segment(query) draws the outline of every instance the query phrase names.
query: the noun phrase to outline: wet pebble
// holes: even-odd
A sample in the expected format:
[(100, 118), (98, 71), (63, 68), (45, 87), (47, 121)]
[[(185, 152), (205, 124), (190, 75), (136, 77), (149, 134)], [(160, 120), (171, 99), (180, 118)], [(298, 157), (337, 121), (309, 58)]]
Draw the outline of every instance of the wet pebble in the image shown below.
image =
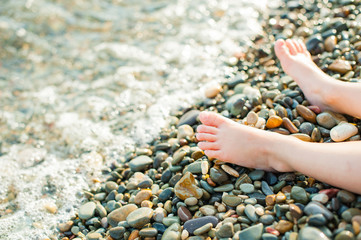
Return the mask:
[(205, 216), (207, 217), (202, 217), (194, 219), (188, 220), (190, 221), (185, 222), (184, 227), (184, 229), (188, 231), (191, 234), (193, 234), (194, 230), (195, 230), (206, 224), (211, 223), (213, 226), (214, 227), (217, 225), (218, 221), (218, 220), (216, 217), (212, 216)]

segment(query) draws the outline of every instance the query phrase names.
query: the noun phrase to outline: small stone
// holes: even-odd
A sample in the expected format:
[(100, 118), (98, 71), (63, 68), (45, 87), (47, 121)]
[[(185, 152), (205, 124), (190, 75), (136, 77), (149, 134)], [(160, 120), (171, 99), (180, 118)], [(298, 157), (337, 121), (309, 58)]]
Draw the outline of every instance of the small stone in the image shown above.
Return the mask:
[(94, 213), (96, 208), (96, 204), (93, 202), (87, 202), (79, 208), (79, 212), (78, 214), (80, 219), (87, 220), (94, 216)]
[(222, 201), (228, 206), (232, 207), (236, 207), (240, 204), (242, 203), (242, 199), (240, 197), (233, 195), (223, 195), (222, 197)]
[(286, 195), (284, 193), (280, 192), (279, 191), (276, 195), (276, 200), (275, 198), (276, 203), (282, 203), (286, 201)]
[(145, 155), (141, 155), (133, 159), (129, 162), (129, 166), (131, 170), (131, 171), (136, 172), (142, 171), (146, 169), (147, 169), (147, 167), (153, 163), (153, 160), (149, 157)]
[(276, 200), (276, 194), (270, 194), (272, 195), (267, 195), (265, 199), (267, 207), (268, 206), (273, 206), (275, 204)]
[(261, 187), (262, 191), (265, 195), (270, 195), (274, 194), (273, 190), (271, 189), (266, 181), (262, 181), (261, 183)]
[(177, 213), (179, 217), (182, 222), (185, 222), (191, 219), (192, 218), (192, 214), (190, 212), (186, 207), (182, 206), (181, 205), (178, 209)]
[(222, 89), (221, 85), (217, 84), (216, 84), (214, 85), (213, 85), (209, 87), (205, 90), (205, 96), (208, 98), (215, 98), (222, 90)]
[(139, 230), (133, 230), (130, 235), (128, 239), (129, 240), (134, 240), (139, 239)]
[(262, 240), (276, 240), (279, 238), (273, 234), (269, 233), (263, 233), (262, 236)]
[(283, 234), (286, 232), (290, 231), (293, 227), (293, 223), (290, 222), (285, 220), (280, 220), (275, 227), (276, 230)]
[(300, 115), (306, 120), (313, 123), (316, 123), (316, 115), (313, 111), (308, 108), (304, 106), (299, 104), (299, 105), (296, 106), (297, 113)]
[(258, 121), (258, 116), (255, 112), (251, 111), (247, 114), (246, 120), (247, 118), (247, 124), (251, 126), (257, 125), (256, 124)]
[(295, 202), (301, 203), (303, 204), (307, 204), (308, 200), (307, 192), (302, 188), (297, 186), (293, 186), (291, 190), (291, 198), (295, 200)]
[(167, 188), (165, 189), (160, 193), (158, 197), (159, 201), (164, 203), (165, 202), (172, 197), (173, 193), (173, 192), (172, 188)]
[(207, 174), (209, 169), (209, 165), (208, 161), (202, 161), (201, 164), (201, 172), (203, 175)]
[(99, 240), (103, 237), (102, 236), (101, 234), (96, 232), (91, 232), (93, 233), (88, 233), (86, 236), (87, 240)]
[(322, 215), (324, 214), (319, 213), (319, 214), (312, 215), (309, 217), (308, 224), (314, 226), (322, 226), (326, 224), (327, 222), (326, 218)]
[(300, 140), (308, 142), (311, 142), (312, 139), (311, 138), (309, 135), (302, 133), (294, 133), (296, 134), (291, 134), (291, 136), (298, 138)]
[(290, 204), (289, 207), (290, 212), (291, 216), (297, 220), (303, 216), (303, 211), (298, 206), (294, 204)]
[(193, 125), (196, 123), (197, 123), (197, 119), (200, 112), (199, 110), (191, 110), (187, 112), (180, 118), (178, 123), (177, 126), (178, 127), (185, 124), (192, 126)]
[(216, 232), (216, 236), (219, 238), (232, 238), (234, 234), (234, 228), (232, 223), (228, 222), (226, 223), (224, 223)]
[(73, 225), (73, 221), (69, 221), (67, 222), (58, 224), (58, 228), (60, 232), (66, 232), (70, 230)]
[(361, 215), (361, 210), (357, 208), (350, 208), (348, 209), (343, 212), (342, 211), (341, 217), (347, 222), (351, 222), (352, 218), (355, 216)]
[(251, 240), (249, 239), (256, 240), (260, 240), (262, 236), (263, 230), (263, 224), (261, 223), (254, 225), (243, 230), (239, 233), (239, 240)]
[(107, 210), (102, 206), (104, 205), (102, 205), (98, 202), (96, 205), (96, 211), (101, 218), (106, 217), (107, 215)]
[(252, 205), (248, 204), (245, 209), (244, 212), (249, 219), (253, 222), (257, 222), (258, 218), (257, 214), (256, 216), (255, 207)]
[(321, 126), (325, 128), (330, 129), (334, 127), (337, 124), (336, 121), (331, 114), (327, 112), (323, 112), (323, 113), (318, 114), (316, 118), (317, 123)]
[(322, 231), (315, 227), (305, 227), (301, 229), (298, 236), (298, 240), (316, 240), (314, 239), (321, 240), (329, 240), (329, 239)]
[(194, 230), (193, 234), (196, 235), (202, 235), (209, 232), (213, 226), (213, 224), (212, 223), (208, 223), (200, 227), (195, 230)]
[(181, 227), (179, 223), (174, 223), (168, 227), (164, 233), (161, 239), (162, 240), (171, 240), (169, 239), (180, 240), (181, 238)]
[(134, 199), (134, 201), (136, 204), (140, 204), (145, 200), (149, 200), (151, 198), (152, 194), (151, 190), (143, 190), (139, 191), (136, 195)]
[(271, 225), (274, 221), (275, 220), (273, 216), (268, 214), (266, 214), (264, 215), (259, 218), (259, 222), (263, 223), (265, 225)]
[(357, 127), (349, 123), (340, 123), (340, 124), (332, 128), (330, 132), (331, 139), (336, 142), (344, 141), (345, 140), (357, 134), (358, 132), (358, 131)]
[(327, 37), (324, 42), (325, 48), (326, 51), (331, 52), (333, 51), (337, 43), (337, 40), (336, 36), (332, 35), (328, 37)]
[(343, 231), (342, 231), (338, 234), (336, 235), (335, 240), (354, 240), (355, 238), (354, 234), (351, 231), (345, 230)]
[(123, 227), (114, 227), (109, 230), (109, 235), (114, 239), (121, 239), (125, 232), (125, 228)]
[(254, 181), (261, 180), (263, 177), (265, 173), (265, 171), (261, 170), (255, 170), (251, 172), (250, 172), (248, 176)]
[(126, 220), (130, 226), (140, 229), (141, 228), (146, 224), (149, 223), (153, 215), (153, 211), (151, 208), (147, 208), (144, 207), (137, 209), (132, 212), (127, 216)]
[(139, 235), (142, 237), (155, 237), (158, 233), (157, 229), (153, 228), (144, 228), (139, 231)]
[(356, 198), (356, 196), (352, 193), (345, 190), (341, 190), (337, 193), (337, 197), (341, 200), (342, 203), (346, 203), (346, 204), (354, 202)]
[(316, 201), (322, 203), (322, 204), (326, 204), (327, 203), (329, 199), (327, 195), (322, 193), (318, 193), (320, 194), (317, 194), (312, 197), (312, 201)]
[(216, 167), (212, 167), (211, 169), (210, 167), (210, 177), (213, 182), (220, 184), (229, 180), (227, 173), (220, 168)]
[(317, 202), (311, 201), (313, 202), (308, 203), (304, 209), (304, 212), (308, 215), (314, 215), (319, 213), (323, 214), (326, 218), (327, 220), (331, 220), (333, 219), (333, 215), (326, 207), (321, 204)]
[(212, 205), (205, 205), (203, 206), (199, 209), (202, 214), (206, 216), (213, 216), (217, 213), (217, 209)]
[(204, 225), (208, 223), (212, 223), (213, 227), (217, 226), (218, 220), (216, 217), (212, 216), (205, 216), (207, 217), (202, 217), (194, 219), (188, 220), (190, 221), (185, 222), (184, 226), (183, 226), (185, 230), (186, 230), (191, 234), (193, 234), (194, 230), (195, 230)]
[(189, 206), (193, 206), (197, 204), (198, 203), (198, 199), (194, 197), (190, 197), (186, 199), (185, 198), (184, 203)]
[(108, 214), (107, 219), (108, 217), (108, 221), (111, 226), (116, 227), (120, 221), (125, 221), (127, 217), (131, 212), (135, 211), (138, 207), (134, 204), (129, 204), (117, 209), (116, 209)]
[(153, 217), (154, 221), (157, 222), (162, 223), (164, 218), (167, 216), (167, 212), (164, 208), (158, 207), (154, 210)]
[(275, 115), (271, 116), (270, 116), (266, 123), (266, 127), (269, 129), (277, 128), (278, 127), (282, 124), (283, 120), (279, 116)]
[(201, 189), (196, 186), (196, 183), (194, 177), (190, 172), (186, 172), (182, 178), (178, 181), (174, 188), (174, 193), (175, 191), (176, 196), (182, 200), (185, 200), (186, 198), (193, 197), (199, 199), (202, 197), (203, 193)]
[(232, 184), (224, 184), (226, 185), (222, 185), (213, 189), (215, 192), (228, 192), (233, 190), (234, 189), (234, 185)]
[(53, 203), (46, 203), (44, 206), (44, 207), (46, 210), (48, 212), (52, 214), (55, 214), (58, 210), (57, 206)]
[(188, 138), (192, 138), (194, 135), (194, 131), (192, 127), (189, 125), (186, 124), (182, 125), (178, 127), (178, 131), (177, 138), (179, 139)]
[(255, 189), (253, 184), (245, 183), (240, 185), (240, 190), (245, 193), (248, 194), (246, 193), (250, 193), (254, 192)]
[(283, 125), (286, 129), (292, 133), (298, 133), (299, 131), (299, 130), (289, 118), (285, 117), (281, 120), (283, 120)]
[(189, 232), (185, 230), (183, 230), (181, 234), (181, 239), (184, 240), (188, 238), (189, 236)]
[(225, 164), (224, 163), (221, 167), (225, 172), (232, 176), (237, 178), (238, 176), (239, 178), (239, 174), (236, 170), (229, 166)]
[(339, 190), (340, 189), (333, 188), (329, 188), (331, 189), (324, 189), (319, 191), (320, 194), (325, 194), (327, 195), (329, 199), (334, 198), (337, 194)]
[(333, 63), (328, 66), (328, 69), (342, 74), (348, 73), (347, 72), (352, 70), (352, 68), (351, 64), (347, 61), (339, 59), (338, 59), (333, 62)]

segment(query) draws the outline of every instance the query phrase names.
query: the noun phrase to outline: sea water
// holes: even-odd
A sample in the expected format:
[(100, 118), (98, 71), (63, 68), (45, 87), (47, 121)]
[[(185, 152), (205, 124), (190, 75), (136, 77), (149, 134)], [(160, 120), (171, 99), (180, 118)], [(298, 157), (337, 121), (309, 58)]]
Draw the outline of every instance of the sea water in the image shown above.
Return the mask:
[(101, 170), (121, 157), (127, 150), (143, 146), (154, 138), (165, 125), (170, 114), (178, 109), (187, 107), (204, 97), (204, 89), (211, 84), (222, 82), (225, 76), (235, 71), (233, 65), (236, 60), (233, 56), (250, 44), (251, 37), (261, 31), (260, 22), (267, 12), (267, 0), (95, 0), (2, 0), (0, 6), (0, 239), (45, 239), (56, 235), (56, 225), (72, 217), (83, 198), (82, 191), (97, 186), (102, 178)]

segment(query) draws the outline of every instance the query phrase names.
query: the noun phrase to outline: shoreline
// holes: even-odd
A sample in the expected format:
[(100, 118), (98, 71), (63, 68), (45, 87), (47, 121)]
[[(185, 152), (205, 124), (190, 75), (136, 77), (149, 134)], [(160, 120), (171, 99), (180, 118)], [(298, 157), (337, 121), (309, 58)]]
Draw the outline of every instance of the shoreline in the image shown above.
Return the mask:
[[(315, 62), (327, 73), (343, 81), (358, 81), (361, 77), (361, 38), (361, 15), (358, 9), (361, 5), (361, 1), (342, 1), (349, 4), (345, 6), (319, 1), (321, 9), (307, 1), (302, 5), (296, 1), (288, 1), (282, 10), (275, 10), (266, 21), (264, 33), (255, 37), (254, 44), (246, 52), (237, 54), (238, 59), (238, 73), (230, 77), (226, 84), (213, 86), (206, 90), (207, 98), (200, 103), (172, 117), (171, 125), (160, 133), (159, 137), (150, 143), (149, 147), (128, 153), (123, 161), (111, 166), (107, 179), (99, 188), (85, 194), (89, 200), (79, 208), (79, 216), (66, 223), (59, 224), (63, 236), (69, 235), (73, 239), (136, 239), (140, 237), (148, 239), (252, 239), (278, 239), (284, 236), (288, 239), (345, 239), (360, 238), (361, 211), (361, 197), (345, 190), (335, 188), (299, 173), (269, 173), (259, 170), (248, 169), (205, 157), (203, 152), (197, 147), (194, 131), (199, 122), (196, 115), (203, 110), (215, 111), (244, 124), (248, 113), (252, 111), (265, 121), (257, 127), (289, 136), (294, 126), (299, 133), (293, 133), (297, 138), (307, 141), (334, 142), (329, 135), (331, 127), (328, 122), (311, 123), (304, 118), (302, 113), (296, 111), (295, 107), (299, 104), (303, 105), (316, 116), (323, 116), (330, 121), (338, 122), (347, 121), (356, 125), (360, 131), (355, 135), (350, 136), (351, 140), (359, 141), (361, 124), (359, 119), (330, 112), (321, 112), (316, 106), (310, 106), (295, 82), (283, 73), (273, 52), (273, 44), (276, 36), (304, 38)], [(287, 118), (293, 127), (278, 124), (272, 127), (264, 126), (272, 114), (282, 118)]]

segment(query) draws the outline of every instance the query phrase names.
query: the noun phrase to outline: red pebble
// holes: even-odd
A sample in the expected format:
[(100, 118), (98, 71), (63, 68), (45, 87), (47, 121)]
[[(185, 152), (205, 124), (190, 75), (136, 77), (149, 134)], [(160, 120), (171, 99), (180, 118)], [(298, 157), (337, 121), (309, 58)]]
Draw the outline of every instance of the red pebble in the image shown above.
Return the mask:
[(240, 217), (236, 214), (229, 216), (233, 218), (237, 218)]
[(281, 233), (277, 230), (270, 227), (266, 227), (266, 229), (265, 229), (267, 233), (274, 234), (272, 235), (279, 236), (280, 234)]
[(330, 199), (335, 197), (339, 190), (340, 189), (331, 188), (333, 189), (324, 189), (319, 191), (319, 193), (321, 193), (326, 194), (329, 198)]
[(321, 113), (321, 109), (317, 106), (313, 105), (307, 107), (314, 112), (316, 114), (317, 114)]

